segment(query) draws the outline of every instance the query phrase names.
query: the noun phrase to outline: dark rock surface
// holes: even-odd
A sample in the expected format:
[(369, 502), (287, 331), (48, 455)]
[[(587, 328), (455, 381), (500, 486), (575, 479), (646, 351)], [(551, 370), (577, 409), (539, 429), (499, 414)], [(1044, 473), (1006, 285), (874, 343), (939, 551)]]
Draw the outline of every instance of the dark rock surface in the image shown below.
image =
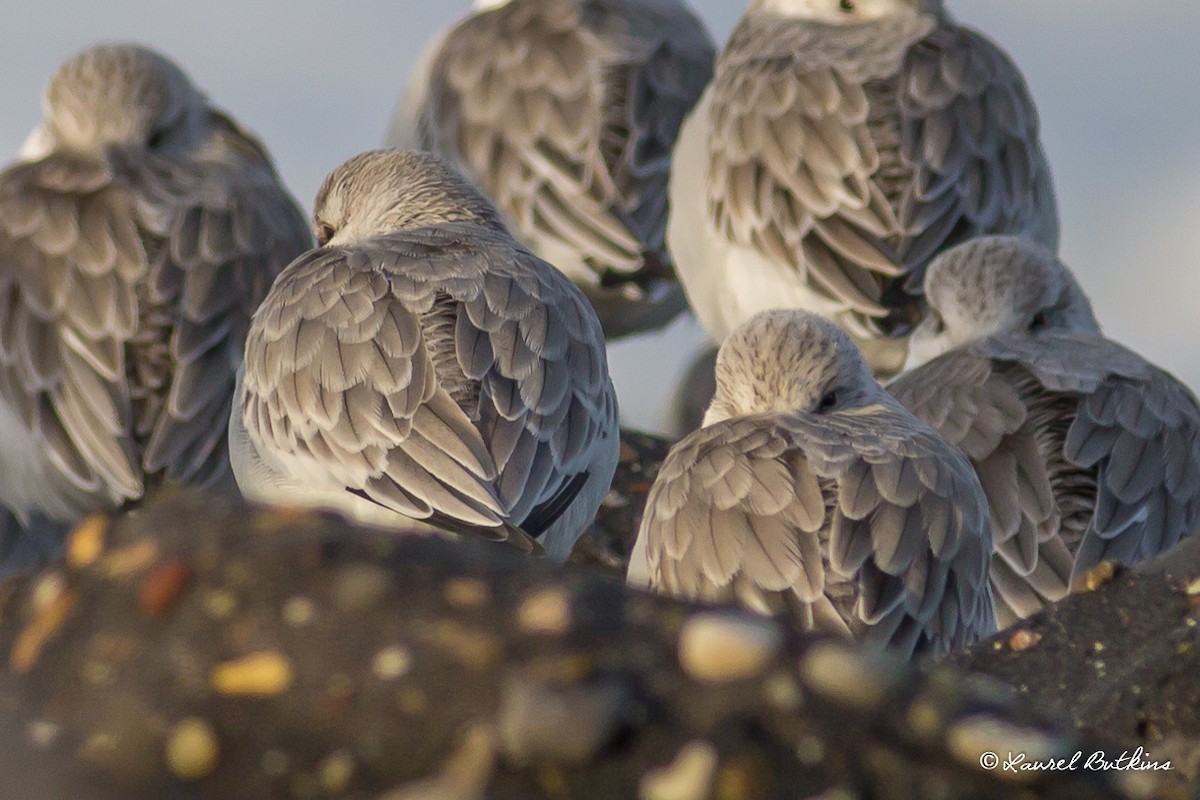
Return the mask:
[(1007, 692), (936, 666), (926, 675), (833, 640), (790, 636), (771, 623), (734, 612), (706, 610), (632, 592), (597, 571), (532, 562), (500, 546), (357, 530), (332, 517), (254, 509), (231, 500), (184, 495), (159, 501), (122, 520), (93, 519), (71, 535), (65, 562), (2, 585), (0, 599), (0, 797), (39, 800), (238, 798), (645, 798), (649, 800), (772, 798), (1121, 798), (1117, 776), (1085, 771), (1026, 774), (980, 769), (980, 755), (1014, 749), (1062, 758), (1092, 745), (1070, 729), (1056, 728)]
[(671, 442), (663, 438), (632, 430), (622, 429), (620, 459), (611, 490), (603, 501), (594, 523), (576, 545), (570, 559), (571, 563), (600, 569), (618, 577), (624, 576), (632, 548), (641, 524), (642, 514), (649, 491), (670, 448)]
[(1188, 796), (1182, 787), (1190, 781), (1200, 798), (1200, 633), (1200, 537), (1192, 537), (1170, 552), (1128, 571), (1105, 564), (1093, 571), (1080, 591), (1018, 625), (949, 659), (950, 664), (995, 678), (1016, 688), (1035, 707), (1070, 721), (1083, 733), (1115, 743), (1117, 753), (1142, 747), (1149, 760), (1171, 760), (1181, 796)]

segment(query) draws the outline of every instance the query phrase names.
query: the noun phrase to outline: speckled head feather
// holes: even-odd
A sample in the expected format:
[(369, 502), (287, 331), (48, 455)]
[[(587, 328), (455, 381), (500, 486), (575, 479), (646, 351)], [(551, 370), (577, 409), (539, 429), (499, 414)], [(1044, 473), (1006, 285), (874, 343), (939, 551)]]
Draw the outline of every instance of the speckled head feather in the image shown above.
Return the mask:
[(57, 147), (92, 153), (110, 145), (120, 145), (186, 148), (200, 139), (205, 115), (206, 99), (181, 70), (168, 59), (144, 47), (127, 44), (106, 44), (86, 50), (64, 63), (48, 83), (44, 96), (45, 133)]
[(943, 0), (752, 0), (750, 7), (751, 11), (777, 14), (782, 16), (834, 25), (848, 25), (879, 20), (889, 17), (923, 13), (930, 14), (942, 14)]
[(948, 250), (932, 262), (925, 277), (925, 291), (930, 310), (927, 318), (915, 331), (910, 341), (909, 368), (954, 348), (996, 335), (1035, 335), (1046, 331), (1098, 334), (1100, 330), (1089, 301), (1072, 274), (1049, 249), (1028, 240), (1009, 236), (980, 237)]
[(718, 354), (716, 368), (716, 393), (705, 417), (705, 426), (732, 417), (763, 413), (820, 412), (866, 405), (877, 400), (882, 394), (861, 354), (848, 335), (833, 322), (811, 313), (782, 309), (759, 313), (735, 330), (723, 344)]
[(502, 231), (506, 230), (500, 214), (493, 205), (441, 157), (429, 153), (382, 149), (365, 152), (350, 159), (329, 174), (318, 191), (314, 205), (314, 232), (320, 244), (348, 245), (381, 235), (449, 223), (472, 223)]

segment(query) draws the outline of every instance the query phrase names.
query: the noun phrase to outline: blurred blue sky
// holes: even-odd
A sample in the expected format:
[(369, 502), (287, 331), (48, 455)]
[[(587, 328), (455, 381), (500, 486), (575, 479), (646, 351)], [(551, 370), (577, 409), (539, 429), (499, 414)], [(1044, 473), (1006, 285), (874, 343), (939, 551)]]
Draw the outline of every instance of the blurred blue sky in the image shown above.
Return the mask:
[[(1200, 1), (1176, 0), (946, 0), (957, 19), (982, 29), (1010, 52), (1023, 69), (1041, 112), (1044, 139), (1056, 177), (1063, 222), (1063, 256), (1089, 290), (1106, 333), (1158, 361), (1194, 387), (1200, 386), (1200, 93), (1195, 86), (1200, 72)], [(212, 97), (260, 135), (274, 154), (283, 177), (307, 208), (323, 175), (351, 154), (379, 145), (409, 68), (428, 39), (467, 10), (468, 2), (435, 4), (420, 0), (260, 3), (220, 0), (186, 3), (73, 1), (10, 4), (0, 38), (6, 68), (0, 83), (0, 152), (10, 159), (38, 119), (41, 87), (58, 64), (74, 52), (100, 40), (139, 40), (175, 58)], [(622, 391), (625, 409), (636, 421), (654, 423), (669, 387), (660, 357), (647, 358), (638, 351), (622, 354), (621, 379), (638, 391)], [(735, 0), (696, 0), (695, 5), (719, 41), (727, 35), (743, 7)]]

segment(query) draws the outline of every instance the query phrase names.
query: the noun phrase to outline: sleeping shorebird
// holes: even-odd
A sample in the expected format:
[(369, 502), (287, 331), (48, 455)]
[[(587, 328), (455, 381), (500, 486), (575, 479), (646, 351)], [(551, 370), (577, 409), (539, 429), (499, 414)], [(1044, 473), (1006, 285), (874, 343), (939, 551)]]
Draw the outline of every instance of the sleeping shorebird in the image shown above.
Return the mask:
[(936, 253), (966, 238), (987, 233), (1020, 234), (1057, 248), (1057, 212), (1049, 168), (1039, 140), (1037, 114), (1019, 70), (997, 46), (974, 30), (954, 24), (939, 0), (754, 0), (718, 59), (714, 80), (681, 131), (674, 154), (668, 243), (692, 308), (717, 342), (756, 312), (777, 307), (801, 308), (833, 318), (852, 334), (877, 374), (895, 374), (904, 362), (905, 339), (923, 309), (919, 294), (924, 267)]
[(429, 48), (414, 73), (388, 136), (389, 145), (434, 151), (446, 157), (498, 205), (515, 236), (574, 280), (592, 302), (609, 339), (663, 327), (686, 307), (665, 246), (669, 157), (680, 125), (711, 78), (715, 49), (701, 21), (680, 0), (486, 0)]
[(786, 613), (802, 627), (836, 631), (903, 654), (946, 652), (996, 630), (988, 578), (989, 534), (986, 500), (967, 459), (880, 388), (851, 339), (832, 322), (807, 312), (780, 310), (760, 313), (734, 331), (718, 353), (715, 396), (701, 427), (672, 448), (650, 493), (629, 569), (629, 583), (690, 599), (737, 602), (761, 613)]
[(121, 507), (162, 482), (234, 488), (224, 433), (249, 318), (280, 270), (311, 243), (303, 216), (282, 185), (263, 146), (225, 113), (213, 107), (177, 66), (153, 51), (133, 45), (102, 45), (85, 51), (60, 66), (44, 95), (44, 121), (33, 131), (18, 160), (0, 175), (0, 440), (0, 500), (26, 523), (35, 517), (68, 524), (94, 510)]
[(909, 369), (887, 387), (902, 403), (964, 450), (975, 466), (991, 507), (993, 545), (992, 578), (1001, 624), (1007, 625), (1066, 595), (1072, 580), (1105, 558), (1129, 565), (1163, 552), (1200, 528), (1200, 409), (1193, 394), (1169, 374), (1103, 336), (1081, 287), (1053, 253), (1035, 244), (1011, 237), (985, 237), (951, 249), (931, 263), (924, 282), (931, 313), (912, 335)]
[(247, 339), (244, 372), (229, 430), (238, 484), (249, 499), (333, 508), (372, 525), (408, 529), (419, 520), (452, 532), (474, 533), (543, 550), (554, 560), (565, 560), (610, 487), (619, 454), (616, 399), (607, 371), (604, 341), (595, 313), (571, 281), (512, 239), (495, 207), (440, 158), (429, 154), (373, 151), (352, 158), (327, 177), (315, 201), (314, 224), (319, 246), (286, 267), (255, 316)]

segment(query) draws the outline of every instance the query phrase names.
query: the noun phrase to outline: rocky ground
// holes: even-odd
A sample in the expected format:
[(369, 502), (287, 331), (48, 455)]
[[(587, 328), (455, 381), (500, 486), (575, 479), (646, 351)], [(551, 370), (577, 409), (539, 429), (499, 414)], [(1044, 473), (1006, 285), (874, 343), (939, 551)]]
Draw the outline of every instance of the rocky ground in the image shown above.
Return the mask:
[[(912, 668), (823, 637), (801, 637), (742, 613), (701, 608), (625, 590), (615, 573), (653, 475), (654, 439), (630, 439), (623, 474), (594, 535), (576, 556), (586, 564), (557, 570), (495, 545), (359, 530), (333, 517), (254, 509), (227, 498), (169, 496), (123, 519), (93, 518), (71, 535), (63, 561), (0, 587), (0, 798), (93, 800), (199, 798), (340, 798), (384, 800), (456, 800), (460, 798), (640, 798), (644, 800), (737, 800), (755, 798), (1187, 798), (1200, 734), (1196, 629), (1200, 542), (1135, 573), (1091, 576), (1094, 588), (942, 664)], [(1178, 767), (1170, 772), (1014, 771), (980, 766), (985, 753), (1022, 753), (1039, 761), (1104, 751), (1111, 759), (1137, 745)]]

